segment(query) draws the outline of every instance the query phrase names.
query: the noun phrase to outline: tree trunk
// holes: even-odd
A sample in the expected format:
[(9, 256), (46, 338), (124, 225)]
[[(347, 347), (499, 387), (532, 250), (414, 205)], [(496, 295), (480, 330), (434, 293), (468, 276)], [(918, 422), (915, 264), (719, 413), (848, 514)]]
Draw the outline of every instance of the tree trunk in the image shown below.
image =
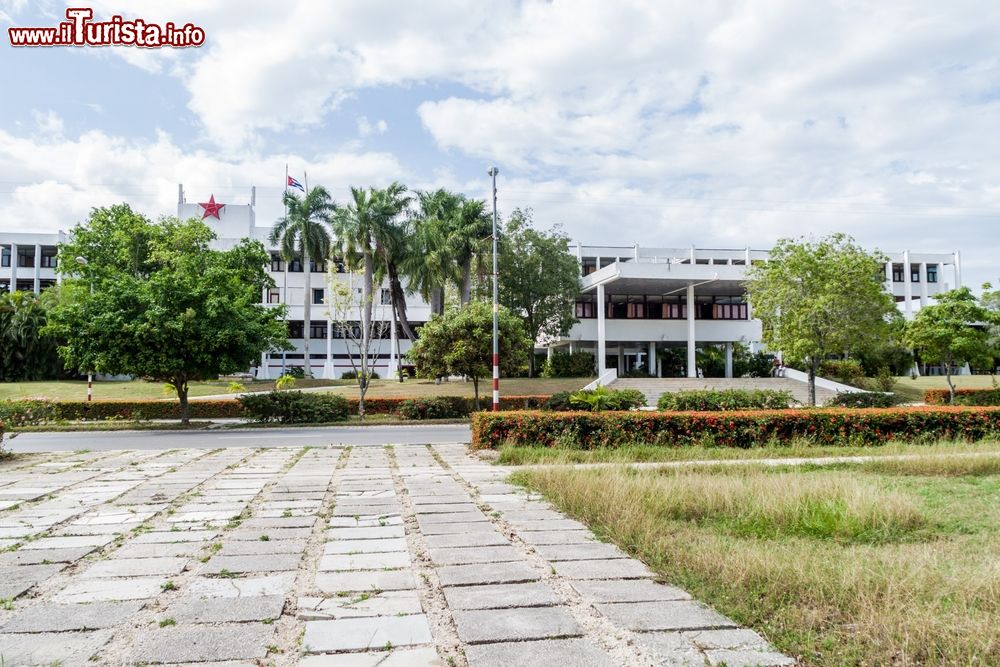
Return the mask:
[(405, 295), (400, 280), (397, 266), (393, 263), (388, 263), (387, 269), (390, 285), (390, 294), (393, 307), (400, 325), (404, 333), (411, 342), (416, 340), (415, 334), (408, 320), (406, 309)]
[(479, 378), (477, 376), (473, 376), (472, 379), (474, 387), (475, 407), (476, 411), (480, 410), (479, 382)]
[(372, 299), (373, 287), (374, 261), (370, 251), (366, 250), (363, 255), (364, 263), (364, 272), (362, 298), (362, 341), (360, 353), (361, 371), (359, 382), (360, 395), (359, 400), (359, 416), (363, 418), (365, 405), (364, 401), (370, 374), (369, 365), (369, 358), (373, 301)]
[(950, 357), (945, 360), (946, 370), (946, 379), (949, 389), (949, 404), (953, 406), (955, 397), (955, 387), (951, 378), (952, 360)]
[(462, 306), (468, 305), (471, 300), (472, 272), (471, 269), (472, 259), (470, 255), (463, 261), (461, 269), (462, 271), (462, 281), (460, 298), (460, 302)]
[(816, 377), (818, 362), (814, 359), (810, 357), (808, 379), (808, 404), (814, 407), (816, 404)]
[(532, 344), (532, 348), (529, 353), (528, 377), (533, 379), (535, 371), (535, 360), (534, 347)]
[(304, 292), (303, 312), (304, 318), (303, 327), (304, 369), (304, 378), (312, 378), (310, 351), (311, 317), (311, 305), (312, 301), (311, 286), (311, 274), (308, 254), (303, 246), (302, 258), (304, 274)]
[(182, 425), (188, 425), (190, 421), (190, 412), (188, 398), (188, 393), (189, 389), (187, 379), (175, 378), (174, 383), (175, 388), (179, 401), (181, 421)]
[(431, 312), (435, 315), (444, 315), (444, 300), (445, 302), (444, 287), (439, 288), (434, 288), (431, 292)]

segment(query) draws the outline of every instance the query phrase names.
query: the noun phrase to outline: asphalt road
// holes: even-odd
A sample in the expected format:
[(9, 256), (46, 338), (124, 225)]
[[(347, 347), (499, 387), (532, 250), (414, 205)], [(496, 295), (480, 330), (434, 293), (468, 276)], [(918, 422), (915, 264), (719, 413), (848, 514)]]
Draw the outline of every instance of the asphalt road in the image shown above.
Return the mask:
[(358, 445), (467, 443), (470, 439), (470, 427), (466, 424), (440, 424), (436, 425), (407, 425), (310, 427), (290, 428), (258, 428), (185, 431), (43, 432), (23, 433), (9, 441), (8, 447), (15, 452), (67, 451), (85, 449), (95, 451), (130, 449), (148, 450), (182, 448), (265, 447), (305, 445), (317, 446), (335, 444)]

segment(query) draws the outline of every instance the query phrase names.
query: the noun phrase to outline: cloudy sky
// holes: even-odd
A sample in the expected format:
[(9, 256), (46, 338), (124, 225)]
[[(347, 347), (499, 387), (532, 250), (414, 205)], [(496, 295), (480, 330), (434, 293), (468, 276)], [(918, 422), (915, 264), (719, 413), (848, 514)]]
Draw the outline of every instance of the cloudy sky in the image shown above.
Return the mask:
[[(782, 236), (846, 231), (865, 244), (887, 250), (962, 250), (967, 284), (1000, 278), (1000, 2), (927, 0), (694, 2), (683, 1), (423, 2), (102, 1), (90, 4), (99, 20), (111, 15), (200, 25), (208, 34), (204, 47), (186, 50), (107, 48), (13, 49), (3, 34), (0, 56), (0, 225), (4, 230), (65, 230), (84, 217), (90, 207), (124, 200), (153, 216), (175, 212), (177, 184), (183, 181), (189, 200), (247, 202), (251, 183), (258, 187), (258, 223), (277, 217), (285, 167), (343, 197), (349, 185), (381, 185), (397, 179), (416, 189), (448, 188), (486, 197), (490, 164), (500, 167), (500, 210), (529, 206), (542, 224), (558, 223), (584, 243), (719, 247), (766, 247)], [(0, 0), (0, 25), (47, 26), (64, 19), (65, 4)]]

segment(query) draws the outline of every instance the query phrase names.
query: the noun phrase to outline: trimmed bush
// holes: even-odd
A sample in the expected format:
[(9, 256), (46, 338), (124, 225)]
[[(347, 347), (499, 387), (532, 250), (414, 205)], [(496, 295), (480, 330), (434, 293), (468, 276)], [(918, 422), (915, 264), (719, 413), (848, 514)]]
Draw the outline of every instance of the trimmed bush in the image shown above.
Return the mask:
[[(71, 421), (90, 420), (130, 420), (135, 421), (180, 418), (179, 404), (174, 401), (68, 401), (64, 402), (29, 400), (0, 401), (0, 419), (13, 426), (42, 424), (65, 420)], [(198, 419), (225, 418), (238, 418), (243, 416), (242, 406), (235, 400), (193, 400), (189, 403), (191, 418)]]
[(403, 418), (416, 420), (454, 418), (466, 416), (469, 412), (469, 404), (467, 399), (463, 397), (450, 397), (444, 396), (412, 399), (404, 400), (399, 406), (397, 412)]
[(823, 361), (819, 367), (819, 375), (824, 378), (833, 379), (841, 383), (863, 388), (865, 383), (865, 373), (862, 365), (860, 361), (853, 359), (848, 359), (844, 360), (831, 360)]
[(595, 375), (595, 363), (594, 356), (587, 352), (575, 352), (571, 354), (563, 352), (554, 352), (551, 358), (545, 360), (540, 374), (544, 377), (554, 378), (577, 377), (589, 377)]
[(751, 390), (729, 389), (727, 390), (693, 390), (664, 393), (659, 397), (657, 405), (659, 410), (680, 411), (719, 411), (765, 409), (787, 409), (793, 404), (793, 398), (790, 392), (775, 390)]
[[(357, 371), (352, 370), (342, 373), (341, 378), (343, 380), (357, 380), (359, 375)], [(369, 371), (369, 380), (379, 379), (380, 377), (377, 372), (373, 371)]]
[[(955, 405), (978, 406), (1000, 406), (1000, 388), (989, 388), (977, 389), (968, 388), (955, 390)], [(930, 405), (948, 405), (950, 393), (947, 389), (931, 389), (924, 392), (924, 402)]]
[(58, 405), (47, 400), (29, 399), (24, 400), (8, 400), (0, 401), (0, 422), (4, 422), (10, 427), (29, 425), (35, 425), (59, 420)]
[(574, 392), (566, 391), (562, 391), (551, 395), (545, 402), (542, 407), (546, 410), (559, 411), (569, 411), (573, 409), (572, 405), (570, 403), (570, 398)]
[(569, 398), (569, 403), (573, 408), (594, 411), (608, 411), (629, 410), (646, 405), (646, 395), (640, 391), (632, 389), (616, 390), (610, 390), (602, 386), (592, 390), (582, 390), (572, 393)]
[(478, 413), (472, 416), (472, 448), (497, 448), (506, 443), (523, 446), (573, 446), (584, 449), (632, 444), (651, 444), (669, 446), (706, 445), (748, 448), (796, 438), (807, 438), (820, 445), (873, 445), (892, 440), (945, 439), (960, 438), (979, 439), (1000, 434), (1000, 408), (944, 407), (903, 407), (888, 409), (828, 409), (751, 411), (739, 412), (570, 412), (562, 413), (535, 411), (520, 412)]
[(304, 393), (300, 391), (274, 391), (263, 393), (247, 394), (237, 399), (244, 409), (246, 418), (256, 422), (301, 423), (321, 423), (347, 420), (349, 412), (349, 402), (340, 395), (325, 393)]
[(825, 404), (831, 406), (853, 408), (888, 408), (898, 404), (899, 400), (894, 394), (875, 392), (839, 392)]

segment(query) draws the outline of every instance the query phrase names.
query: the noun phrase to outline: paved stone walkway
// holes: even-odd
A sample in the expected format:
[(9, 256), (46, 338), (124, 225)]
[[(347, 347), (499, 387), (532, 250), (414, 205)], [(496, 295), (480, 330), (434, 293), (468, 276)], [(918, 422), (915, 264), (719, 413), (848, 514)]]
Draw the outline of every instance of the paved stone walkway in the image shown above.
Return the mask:
[(469, 456), (463, 445), (381, 447), (132, 451), (39, 455), (0, 465), (0, 556), (0, 655), (3, 665), (120, 665), (147, 664), (356, 666), (691, 665), (794, 665), (757, 635), (695, 601), (682, 590), (654, 582), (652, 572), (544, 502), (504, 482), (506, 471)]

